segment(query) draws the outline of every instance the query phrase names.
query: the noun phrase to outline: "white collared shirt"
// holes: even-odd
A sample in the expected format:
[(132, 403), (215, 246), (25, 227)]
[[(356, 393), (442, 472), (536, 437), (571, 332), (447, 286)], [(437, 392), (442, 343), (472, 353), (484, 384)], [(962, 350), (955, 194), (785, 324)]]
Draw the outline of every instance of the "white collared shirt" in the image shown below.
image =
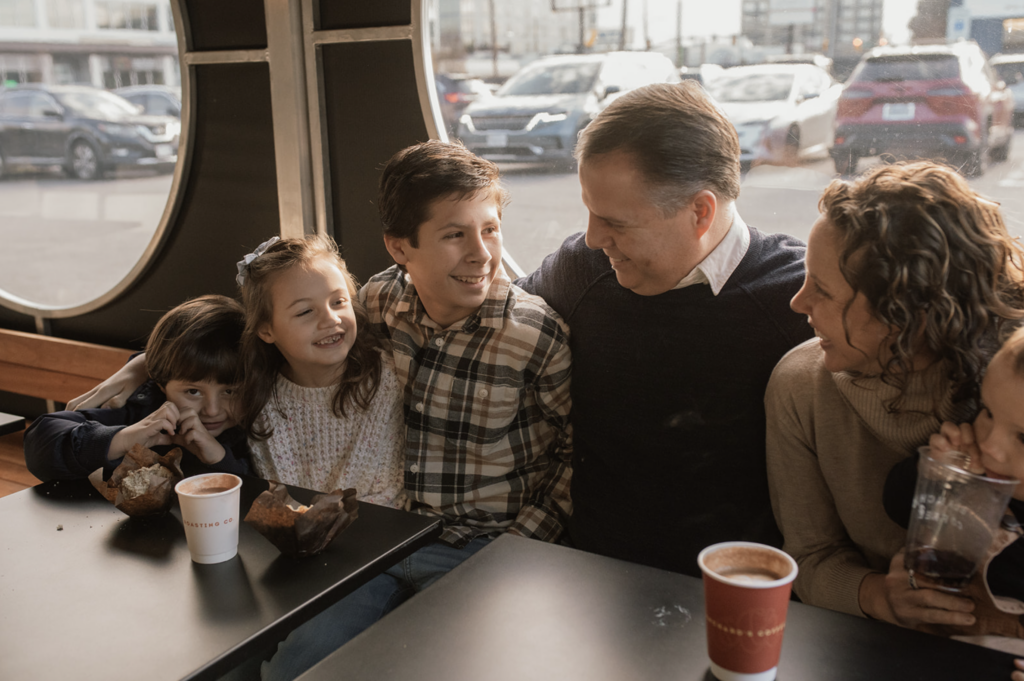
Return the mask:
[(714, 295), (718, 295), (747, 252), (750, 242), (749, 229), (734, 207), (732, 207), (733, 220), (729, 230), (720, 243), (687, 275), (675, 286), (673, 290), (696, 284), (706, 284), (711, 286)]

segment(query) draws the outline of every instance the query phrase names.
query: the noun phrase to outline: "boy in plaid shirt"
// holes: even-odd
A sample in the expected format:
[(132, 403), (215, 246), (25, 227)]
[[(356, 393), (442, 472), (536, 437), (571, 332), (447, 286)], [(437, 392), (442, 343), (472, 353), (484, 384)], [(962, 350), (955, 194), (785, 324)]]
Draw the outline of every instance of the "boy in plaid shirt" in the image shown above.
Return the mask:
[(431, 141), (399, 151), (387, 164), (380, 182), (379, 205), (386, 246), (397, 264), (372, 278), (358, 293), (377, 332), (390, 340), (398, 375), (404, 386), (407, 433), (405, 484), (414, 511), (440, 517), (444, 526), (440, 540), (406, 559), (291, 634), (263, 670), (263, 679), (285, 679), (300, 674), (415, 593), (421, 591), (503, 532), (556, 542), (572, 509), (569, 495), (571, 468), (568, 326), (543, 300), (513, 285), (502, 267), (501, 211), (507, 200), (496, 165), (473, 155), (460, 144)]

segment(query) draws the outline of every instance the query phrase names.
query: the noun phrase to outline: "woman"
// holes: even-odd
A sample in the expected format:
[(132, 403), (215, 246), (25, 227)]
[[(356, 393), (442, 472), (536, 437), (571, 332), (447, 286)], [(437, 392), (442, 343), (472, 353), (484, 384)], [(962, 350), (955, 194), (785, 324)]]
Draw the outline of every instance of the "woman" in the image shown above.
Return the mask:
[(925, 162), (881, 167), (854, 181), (835, 180), (818, 203), (822, 214), (809, 235), (805, 283), (791, 302), (792, 309), (807, 316), (818, 337), (791, 350), (775, 368), (766, 395), (768, 472), (774, 512), (785, 538), (785, 547), (801, 567), (793, 589), (805, 603), (909, 626), (926, 622), (970, 626), (972, 601), (931, 590), (911, 591), (901, 560), (905, 531), (887, 517), (882, 502), (883, 483), (892, 466), (915, 452), (944, 421), (965, 422), (975, 415), (979, 378), (1004, 333), (1024, 316), (1024, 251), (1008, 234), (996, 205), (979, 197), (954, 170)]

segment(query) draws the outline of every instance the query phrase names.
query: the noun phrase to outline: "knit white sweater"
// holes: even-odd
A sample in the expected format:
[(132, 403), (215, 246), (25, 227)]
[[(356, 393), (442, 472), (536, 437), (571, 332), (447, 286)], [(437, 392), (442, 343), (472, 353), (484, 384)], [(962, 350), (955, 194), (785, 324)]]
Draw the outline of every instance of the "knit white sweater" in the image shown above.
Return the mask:
[(381, 383), (369, 408), (364, 412), (351, 403), (346, 405), (346, 416), (342, 419), (334, 415), (331, 405), (336, 386), (306, 389), (279, 375), (274, 395), (261, 415), (261, 426), (273, 427), (273, 435), (263, 442), (250, 441), (251, 455), (255, 469), (261, 477), (322, 492), (354, 487), (361, 501), (398, 508), (404, 506), (403, 475), (405, 436), (402, 388), (397, 378), (390, 353), (382, 355)]

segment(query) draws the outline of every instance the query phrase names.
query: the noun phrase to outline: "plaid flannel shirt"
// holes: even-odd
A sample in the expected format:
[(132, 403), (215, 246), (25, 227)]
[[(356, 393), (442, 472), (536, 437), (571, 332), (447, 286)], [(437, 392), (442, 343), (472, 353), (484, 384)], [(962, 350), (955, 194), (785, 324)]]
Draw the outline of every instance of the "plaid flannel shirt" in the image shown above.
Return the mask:
[(445, 527), (440, 540), (458, 548), (478, 536), (493, 536), (506, 531), (553, 542), (559, 537), (571, 510), (570, 359), (568, 327), (543, 300), (514, 286), (500, 268), (479, 311), (443, 330), (428, 316), (407, 274), (394, 266), (372, 278), (358, 293), (376, 330), (391, 341), (397, 373), (404, 386), (407, 439), (404, 480), (414, 511), (441, 516)]

